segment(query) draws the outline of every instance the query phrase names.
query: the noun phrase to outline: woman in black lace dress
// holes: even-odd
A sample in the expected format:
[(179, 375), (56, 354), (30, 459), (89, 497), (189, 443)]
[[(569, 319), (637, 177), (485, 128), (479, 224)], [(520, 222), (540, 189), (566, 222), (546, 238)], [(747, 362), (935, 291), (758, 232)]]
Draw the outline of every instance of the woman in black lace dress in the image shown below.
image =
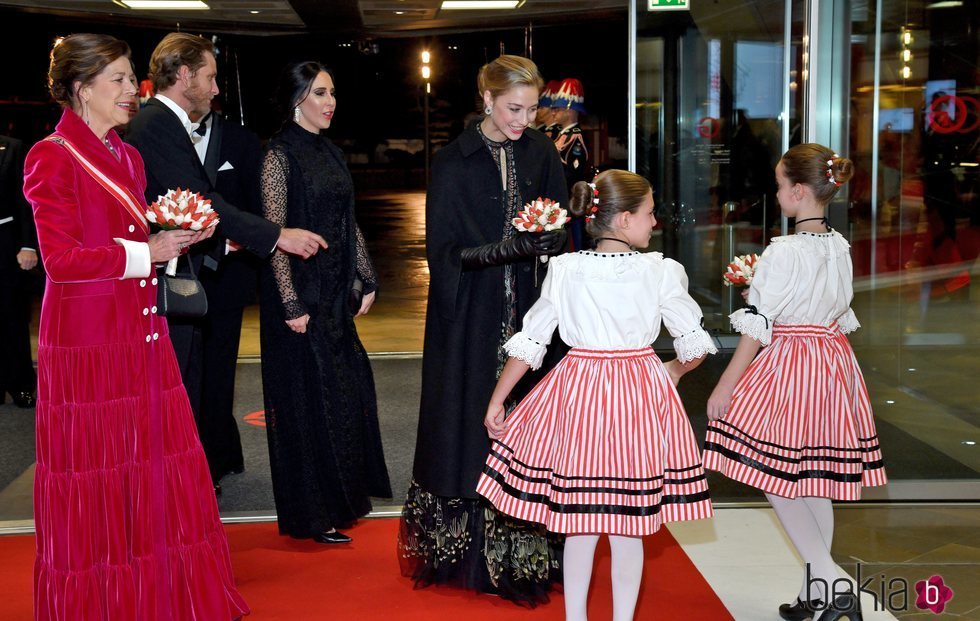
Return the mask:
[[(451, 584), (490, 593), (531, 606), (546, 599), (553, 582), (559, 579), (560, 552), (542, 527), (509, 519), (478, 498), (476, 486), (490, 447), (483, 419), (499, 374), (508, 355), (501, 346), (520, 329), (523, 317), (538, 298), (547, 267), (538, 257), (559, 251), (564, 245), (564, 233), (517, 234), (511, 221), (523, 204), (541, 196), (567, 205), (567, 187), (557, 151), (547, 136), (527, 126), (534, 120), (542, 81), (535, 64), (526, 58), (505, 55), (482, 67), (478, 81), (486, 115), (434, 156), (426, 203), (426, 242), (430, 281), (426, 319), (420, 415), (412, 481), (404, 507), (398, 544), (402, 573), (415, 579), (418, 585)], [(552, 357), (532, 379), (529, 375), (512, 393), (507, 406), (512, 407), (557, 360)]]
[[(276, 251), (263, 274), (261, 309), (261, 343), (265, 412), (273, 483), (280, 533), (325, 543), (345, 543), (351, 540), (336, 529), (345, 528), (372, 509), (369, 497), (391, 497), (391, 491), (380, 439), (373, 375), (352, 316), (367, 313), (376, 296), (377, 278), (355, 219), (353, 183), (341, 152), (321, 131), (330, 126), (336, 104), (332, 76), (320, 63), (306, 62), (287, 67), (283, 74), (279, 98), (286, 113), (283, 128), (272, 138), (262, 168), (263, 216), (284, 227), (300, 227), (320, 234), (330, 246), (307, 260)], [(363, 299), (358, 303), (350, 297), (356, 279), (363, 283)]]

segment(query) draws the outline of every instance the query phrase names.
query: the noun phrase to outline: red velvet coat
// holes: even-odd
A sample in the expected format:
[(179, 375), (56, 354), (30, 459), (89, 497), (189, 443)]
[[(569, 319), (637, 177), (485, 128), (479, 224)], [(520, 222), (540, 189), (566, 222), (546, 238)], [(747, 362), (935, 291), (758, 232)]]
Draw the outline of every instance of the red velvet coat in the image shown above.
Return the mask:
[[(226, 538), (220, 523), (206, 463), (168, 336), (166, 320), (155, 313), (156, 281), (149, 272), (128, 278), (126, 250), (115, 238), (144, 243), (149, 239), (145, 228), (59, 144), (42, 140), (31, 149), (25, 165), (25, 195), (33, 207), (47, 283), (41, 314), (38, 352), (37, 461), (34, 498), (37, 551), (35, 570), (35, 619), (138, 619), (142, 620), (233, 619), (248, 611), (234, 584)], [(56, 132), (74, 145), (98, 170), (140, 198), (146, 183), (141, 156), (110, 130), (108, 140), (120, 156), (118, 160), (74, 112), (65, 111)]]

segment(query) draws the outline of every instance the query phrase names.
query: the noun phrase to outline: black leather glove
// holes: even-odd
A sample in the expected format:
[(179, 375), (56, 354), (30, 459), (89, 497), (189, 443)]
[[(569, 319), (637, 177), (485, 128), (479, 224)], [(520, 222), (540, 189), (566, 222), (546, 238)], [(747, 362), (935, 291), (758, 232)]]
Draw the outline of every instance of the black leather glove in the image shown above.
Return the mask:
[(540, 233), (518, 233), (514, 237), (498, 242), (477, 247), (465, 248), (460, 251), (460, 256), (463, 269), (468, 270), (502, 265), (535, 256), (539, 256), (554, 253), (564, 248), (567, 238), (567, 233), (563, 230)]

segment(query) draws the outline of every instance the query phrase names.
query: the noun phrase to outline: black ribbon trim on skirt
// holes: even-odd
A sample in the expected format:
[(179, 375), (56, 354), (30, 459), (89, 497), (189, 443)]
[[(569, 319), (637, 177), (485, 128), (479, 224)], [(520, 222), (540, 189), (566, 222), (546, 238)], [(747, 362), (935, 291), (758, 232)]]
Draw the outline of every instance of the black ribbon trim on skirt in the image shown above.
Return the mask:
[[(791, 464), (797, 465), (804, 461), (825, 461), (835, 463), (851, 464), (862, 463), (863, 461), (861, 457), (854, 457), (846, 458), (842, 457), (820, 456), (812, 456), (788, 457), (769, 452), (755, 446), (751, 442), (738, 437), (726, 431), (716, 429), (712, 429), (713, 432), (729, 439), (755, 452), (770, 458)], [(804, 449), (784, 449), (796, 452), (802, 451)]]
[[(546, 467), (536, 467), (527, 464), (518, 459), (512, 457), (508, 458), (491, 449), (490, 453), (494, 455), (509, 465), (513, 462), (514, 463), (526, 469), (536, 471), (549, 473), (550, 477), (567, 481), (588, 480), (596, 480), (620, 482), (628, 482), (643, 483), (654, 482), (664, 478), (662, 475), (646, 478), (612, 477), (607, 477), (567, 476), (554, 473), (552, 468)], [(699, 468), (700, 464), (692, 466), (678, 469), (665, 469), (665, 472), (683, 472)], [(498, 440), (494, 440), (493, 444), (498, 445), (513, 454), (514, 450)]]
[(522, 501), (546, 505), (551, 512), (562, 514), (588, 514), (619, 515), (637, 517), (646, 517), (658, 515), (663, 504), (688, 504), (704, 501), (710, 499), (707, 491), (686, 495), (678, 495), (662, 496), (660, 504), (640, 507), (608, 504), (569, 504), (559, 503), (542, 494), (534, 494), (518, 490), (504, 480), (504, 475), (487, 465), (483, 471), (485, 475), (496, 481), (507, 494)]
[[(513, 476), (529, 483), (548, 484), (555, 492), (566, 493), (599, 493), (618, 494), (632, 496), (640, 496), (655, 495), (662, 492), (665, 485), (679, 485), (703, 481), (707, 478), (704, 473), (695, 476), (682, 479), (667, 478), (660, 476), (650, 480), (646, 480), (642, 482), (652, 482), (659, 479), (663, 479), (663, 485), (644, 490), (633, 490), (611, 487), (583, 486), (561, 486), (555, 485), (552, 478), (533, 477), (510, 468), (511, 460), (491, 449), (490, 453), (508, 468), (509, 473)], [(554, 474), (554, 478), (569, 479)], [(592, 479), (588, 477), (577, 477), (584, 480)], [(592, 480), (605, 480), (602, 478), (596, 477)], [(487, 472), (488, 465), (483, 472)]]
[[(709, 423), (708, 431), (715, 431), (724, 435), (728, 435), (716, 428), (719, 425), (723, 425), (738, 432), (755, 443), (789, 451), (816, 450), (830, 450), (848, 452), (856, 452), (869, 453), (875, 451), (880, 450), (880, 444), (876, 444), (868, 447), (846, 448), (819, 445), (811, 447), (807, 446), (796, 448), (767, 441), (756, 438), (734, 425), (724, 420), (720, 420)], [(869, 438), (857, 438), (858, 441), (867, 443), (878, 440), (876, 435)]]
[(802, 470), (797, 473), (788, 473), (771, 467), (751, 458), (731, 450), (726, 447), (710, 442), (705, 442), (704, 451), (712, 450), (742, 464), (771, 476), (795, 483), (807, 479), (826, 479), (842, 483), (861, 483), (862, 474), (853, 474), (839, 473), (827, 470)]

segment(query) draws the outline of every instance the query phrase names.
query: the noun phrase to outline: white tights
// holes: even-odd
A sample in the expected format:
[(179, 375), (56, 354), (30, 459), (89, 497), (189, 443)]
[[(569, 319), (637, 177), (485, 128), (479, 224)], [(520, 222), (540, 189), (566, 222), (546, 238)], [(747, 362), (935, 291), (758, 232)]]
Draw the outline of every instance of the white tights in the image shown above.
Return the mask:
[[(609, 535), (611, 554), (611, 571), (613, 594), (613, 621), (632, 621), (641, 581), (644, 558), (642, 537)], [(571, 535), (566, 538), (563, 559), (565, 621), (587, 621), (587, 601), (595, 550), (599, 535)]]
[[(832, 589), (834, 581), (841, 577), (831, 555), (834, 525), (833, 509), (830, 499), (814, 497), (800, 497), (793, 499), (767, 494), (766, 495), (780, 522), (803, 561), (808, 564), (811, 578), (825, 581), (812, 583), (809, 594), (810, 599), (820, 599), (827, 603), (827, 595), (823, 588), (824, 583)], [(805, 572), (799, 597), (802, 602), (807, 599), (807, 581)]]

